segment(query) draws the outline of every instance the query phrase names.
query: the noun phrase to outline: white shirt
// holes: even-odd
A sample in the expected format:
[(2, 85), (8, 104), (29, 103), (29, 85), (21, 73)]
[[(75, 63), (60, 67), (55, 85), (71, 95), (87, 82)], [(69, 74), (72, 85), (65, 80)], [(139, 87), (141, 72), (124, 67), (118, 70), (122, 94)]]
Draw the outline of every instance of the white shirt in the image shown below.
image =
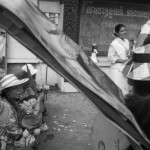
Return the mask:
[(93, 62), (98, 62), (97, 58), (98, 50), (96, 49), (94, 49), (91, 55), (91, 58)]
[(96, 55), (98, 55), (96, 53), (92, 53), (91, 56), (92, 61), (94, 62), (98, 62)]
[(130, 51), (128, 50), (130, 49), (129, 42), (127, 39), (124, 39), (124, 42), (122, 39), (118, 38), (117, 38), (113, 40), (109, 47), (108, 53), (108, 57), (107, 57), (108, 59), (111, 63), (111, 67), (114, 68), (121, 68), (119, 67), (123, 64), (121, 63), (116, 63), (116, 60), (119, 59), (125, 60), (128, 59), (128, 55)]

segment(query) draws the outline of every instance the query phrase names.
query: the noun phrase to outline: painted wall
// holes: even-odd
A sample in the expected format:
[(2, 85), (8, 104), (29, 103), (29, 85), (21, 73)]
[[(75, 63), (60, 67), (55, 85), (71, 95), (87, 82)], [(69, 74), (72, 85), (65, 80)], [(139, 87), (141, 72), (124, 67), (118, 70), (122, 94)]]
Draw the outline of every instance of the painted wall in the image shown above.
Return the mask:
[(39, 8), (44, 12), (57, 13), (61, 14), (60, 13), (60, 9), (61, 5), (60, 7), (60, 2), (56, 2), (44, 1), (39, 1)]
[(32, 63), (36, 63), (40, 60), (38, 58), (27, 49), (13, 38), (9, 35), (7, 37), (7, 55), (8, 63), (29, 63), (27, 62)]
[[(18, 42), (12, 37), (9, 35), (7, 35), (7, 61), (8, 65), (12, 63), (12, 64), (19, 63), (35, 63), (39, 62), (39, 59), (27, 49), (22, 45)], [(36, 5), (38, 5), (38, 0), (31, 0), (31, 2), (32, 2)], [(8, 71), (9, 73), (9, 70)]]

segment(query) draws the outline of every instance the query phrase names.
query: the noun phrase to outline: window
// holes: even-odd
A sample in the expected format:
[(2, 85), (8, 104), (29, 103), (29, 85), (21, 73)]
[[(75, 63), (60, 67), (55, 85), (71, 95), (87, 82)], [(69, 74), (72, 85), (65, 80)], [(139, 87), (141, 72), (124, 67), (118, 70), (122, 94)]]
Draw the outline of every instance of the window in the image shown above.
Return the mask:
[(45, 12), (45, 14), (50, 20), (53, 24), (58, 25), (58, 21), (59, 15), (58, 13), (53, 13)]

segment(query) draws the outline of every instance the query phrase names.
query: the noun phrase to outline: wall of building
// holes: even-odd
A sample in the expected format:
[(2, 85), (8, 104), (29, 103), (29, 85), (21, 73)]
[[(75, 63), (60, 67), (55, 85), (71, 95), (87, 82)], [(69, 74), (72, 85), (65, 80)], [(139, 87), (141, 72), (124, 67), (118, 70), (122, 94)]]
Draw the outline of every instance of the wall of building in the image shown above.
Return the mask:
[[(18, 71), (24, 64), (29, 63), (39, 70), (36, 77), (37, 82), (42, 85), (46, 84), (51, 85), (59, 84), (58, 83), (60, 76), (54, 71), (33, 54), (26, 48), (9, 35), (7, 35), (7, 73), (12, 73)], [(59, 23), (58, 26), (61, 30), (62, 20), (62, 15), (60, 15), (61, 10), (62, 12), (62, 7), (59, 2), (41, 1), (43, 2), (36, 0), (31, 0), (37, 5), (39, 5), (39, 8), (44, 12), (50, 13), (54, 13), (59, 14), (59, 19), (58, 17), (57, 23)], [(61, 85), (60, 83), (59, 85)]]
[[(6, 42), (7, 46), (6, 50), (7, 64), (7, 73), (11, 73), (15, 72), (19, 69), (26, 63), (37, 64), (40, 60), (33, 54), (27, 49), (12, 37), (11, 36), (7, 34), (7, 40), (6, 38), (7, 44)], [(38, 0), (32, 0), (32, 2), (36, 5), (38, 5)]]

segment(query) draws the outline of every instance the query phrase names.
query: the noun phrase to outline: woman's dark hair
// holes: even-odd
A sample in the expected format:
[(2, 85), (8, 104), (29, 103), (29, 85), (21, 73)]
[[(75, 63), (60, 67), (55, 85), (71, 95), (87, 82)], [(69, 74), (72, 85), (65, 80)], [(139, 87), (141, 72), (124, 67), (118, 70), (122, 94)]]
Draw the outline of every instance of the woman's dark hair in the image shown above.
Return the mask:
[(2, 91), (0, 96), (3, 98), (6, 98), (6, 94), (7, 95), (5, 90)]
[[(21, 80), (25, 78), (28, 78), (28, 73), (23, 70), (19, 71), (14, 73), (14, 74), (17, 78), (17, 79)], [(0, 94), (2, 98), (6, 98), (7, 96), (7, 91), (6, 93), (7, 89), (10, 89), (8, 88), (3, 90), (2, 90), (1, 94)]]
[(116, 35), (117, 37), (120, 30), (122, 27), (126, 27), (126, 26), (122, 24), (117, 24), (119, 25), (116, 25), (114, 33), (115, 37)]
[(18, 111), (18, 109), (17, 105), (14, 101), (14, 100), (9, 97), (7, 93), (7, 89), (4, 89), (1, 94), (1, 97), (6, 99), (15, 110)]

